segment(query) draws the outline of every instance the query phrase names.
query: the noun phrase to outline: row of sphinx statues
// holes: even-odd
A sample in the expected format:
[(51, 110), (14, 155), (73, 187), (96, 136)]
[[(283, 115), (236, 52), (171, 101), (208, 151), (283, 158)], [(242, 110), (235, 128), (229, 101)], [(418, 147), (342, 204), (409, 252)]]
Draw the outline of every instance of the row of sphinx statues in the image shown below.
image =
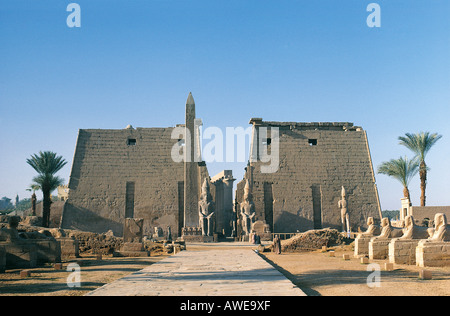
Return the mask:
[(413, 216), (409, 215), (405, 217), (405, 224), (403, 228), (392, 227), (389, 218), (383, 218), (381, 222), (381, 226), (374, 224), (374, 219), (370, 216), (367, 222), (368, 228), (366, 232), (358, 234), (358, 238), (365, 237), (373, 237), (376, 239), (388, 239), (392, 238), (407, 239), (425, 239), (430, 242), (437, 242), (450, 241), (450, 227), (447, 223), (446, 215), (442, 213), (436, 213), (434, 220), (434, 227), (430, 228), (419, 226), (415, 224)]

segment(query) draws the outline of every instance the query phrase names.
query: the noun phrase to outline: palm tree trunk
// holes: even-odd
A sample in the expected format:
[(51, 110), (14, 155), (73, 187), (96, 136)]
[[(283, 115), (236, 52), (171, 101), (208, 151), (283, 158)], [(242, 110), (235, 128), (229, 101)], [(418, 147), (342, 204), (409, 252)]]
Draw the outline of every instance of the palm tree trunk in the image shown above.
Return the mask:
[(410, 193), (408, 188), (409, 187), (405, 186), (404, 187), (403, 193), (405, 198), (408, 198), (409, 202), (411, 203)]
[(421, 188), (421, 206), (425, 206), (426, 204), (426, 197), (425, 193), (426, 191), (427, 173), (427, 168), (425, 163), (426, 162), (422, 160), (420, 164), (420, 171), (419, 176), (420, 174)]
[(43, 219), (42, 220), (42, 226), (48, 228), (50, 223), (50, 211), (52, 200), (51, 202), (50, 191), (48, 190), (43, 190), (43, 211), (42, 215)]

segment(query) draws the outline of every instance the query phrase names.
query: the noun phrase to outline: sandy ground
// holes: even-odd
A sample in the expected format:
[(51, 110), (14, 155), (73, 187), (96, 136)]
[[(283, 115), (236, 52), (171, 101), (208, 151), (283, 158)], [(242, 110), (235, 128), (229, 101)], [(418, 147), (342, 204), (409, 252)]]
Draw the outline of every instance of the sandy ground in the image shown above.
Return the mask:
[[(395, 265), (395, 270), (390, 272), (384, 271), (384, 264), (388, 260), (376, 260), (371, 263), (377, 263), (381, 267), (379, 287), (369, 287), (367, 281), (373, 270), (368, 271), (368, 265), (361, 264), (359, 259), (353, 258), (353, 253), (349, 247), (336, 247), (335, 258), (319, 251), (304, 253), (282, 253), (281, 255), (265, 252), (261, 255), (308, 295), (313, 296), (418, 296), (430, 295), (437, 296), (450, 296), (450, 267), (440, 268), (426, 268), (432, 272), (433, 280), (422, 280), (418, 279), (420, 267), (405, 265)], [(0, 296), (22, 295), (27, 296), (35, 295), (46, 296), (78, 296), (83, 295), (105, 284), (142, 269), (164, 258), (162, 255), (143, 258), (126, 258), (104, 257), (100, 262), (93, 256), (86, 256), (77, 260), (81, 267), (81, 288), (68, 288), (67, 279), (71, 272), (66, 271), (68, 262), (64, 262), (64, 270), (56, 270), (50, 265), (34, 269), (30, 269), (32, 277), (20, 278), (20, 270), (9, 270), (5, 273), (0, 275)], [(213, 245), (201, 246), (188, 246), (188, 250), (206, 250), (217, 248)], [(232, 248), (234, 244), (223, 243), (215, 245), (226, 248)], [(342, 254), (350, 254), (350, 260), (346, 261), (342, 259)]]
[(70, 278), (72, 271), (66, 271), (67, 267), (70, 262), (63, 262), (63, 270), (55, 270), (51, 264), (42, 267), (31, 269), (31, 276), (26, 278), (19, 277), (21, 269), (15, 270), (7, 270), (6, 273), (0, 274), (0, 296), (82, 296), (95, 289), (127, 275), (140, 270), (164, 258), (166, 256), (157, 256), (141, 258), (123, 258), (108, 256), (104, 256), (100, 262), (96, 257), (87, 255), (75, 260), (80, 266), (80, 275), (81, 287), (70, 288), (67, 284), (67, 280), (73, 282), (77, 280)]
[[(279, 255), (264, 252), (264, 257), (273, 265), (309, 296), (428, 296), (450, 296), (450, 267), (440, 268), (425, 268), (432, 271), (432, 280), (419, 280), (419, 271), (424, 268), (408, 265), (394, 265), (394, 271), (384, 271), (384, 264), (389, 260), (375, 260), (371, 262), (379, 265), (380, 269), (379, 287), (369, 287), (367, 282), (368, 278), (371, 282), (377, 280), (373, 276), (373, 270), (368, 270), (369, 266), (361, 263), (360, 259), (353, 258), (353, 253), (349, 247), (336, 247), (335, 252), (335, 257), (330, 257), (328, 253), (323, 253), (319, 251), (304, 253), (283, 253)], [(343, 260), (343, 254), (350, 254), (350, 261)]]

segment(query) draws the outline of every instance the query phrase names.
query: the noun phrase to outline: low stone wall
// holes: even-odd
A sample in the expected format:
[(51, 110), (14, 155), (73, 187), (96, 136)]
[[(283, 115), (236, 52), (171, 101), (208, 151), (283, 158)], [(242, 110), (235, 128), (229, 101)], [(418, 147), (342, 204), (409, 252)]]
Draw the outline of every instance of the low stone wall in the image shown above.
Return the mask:
[(412, 206), (411, 209), (411, 213), (410, 215), (414, 216), (415, 221), (417, 225), (422, 225), (424, 222), (433, 221), (436, 213), (441, 213), (446, 214), (447, 218), (450, 218), (450, 206)]
[(416, 265), (422, 267), (435, 267), (450, 266), (450, 242), (430, 242), (426, 240), (421, 240), (416, 248)]

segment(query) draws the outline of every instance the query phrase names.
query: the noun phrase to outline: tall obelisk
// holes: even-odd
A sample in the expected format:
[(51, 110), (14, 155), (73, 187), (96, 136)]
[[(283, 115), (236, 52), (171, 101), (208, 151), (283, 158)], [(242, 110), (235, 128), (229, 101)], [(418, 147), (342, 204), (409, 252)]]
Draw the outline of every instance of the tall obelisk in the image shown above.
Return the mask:
[(185, 145), (184, 180), (184, 227), (197, 227), (199, 223), (198, 203), (199, 199), (198, 194), (198, 162), (195, 161), (196, 145), (194, 140), (196, 139), (195, 127), (195, 103), (192, 95), (190, 92), (186, 103), (186, 122), (185, 120), (186, 135), (191, 135), (186, 137)]

